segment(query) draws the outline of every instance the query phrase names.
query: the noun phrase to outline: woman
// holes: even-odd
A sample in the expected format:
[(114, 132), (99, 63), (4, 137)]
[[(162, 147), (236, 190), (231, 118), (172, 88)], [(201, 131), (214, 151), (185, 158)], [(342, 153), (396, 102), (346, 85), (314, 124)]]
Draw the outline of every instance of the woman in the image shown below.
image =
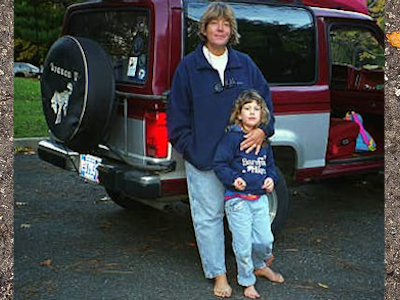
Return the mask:
[(242, 90), (251, 88), (257, 90), (265, 100), (271, 115), (271, 121), (268, 126), (264, 126), (253, 130), (246, 135), (240, 147), (248, 153), (254, 150), (258, 154), (265, 137), (273, 136), (274, 130), (274, 119), (269, 87), (261, 72), (248, 55), (232, 49), (231, 45), (238, 44), (240, 36), (237, 27), (237, 22), (232, 9), (228, 4), (215, 2), (210, 4), (201, 18), (199, 34), (201, 42), (196, 49), (182, 60), (175, 73), (167, 111), (167, 120), (169, 139), (176, 150), (184, 155), (191, 212), (197, 243), (205, 277), (211, 279), (215, 279), (214, 288), (214, 295), (221, 297), (230, 297), (232, 290), (228, 283), (226, 275), (223, 219), (224, 211), (224, 188), (213, 171), (213, 160), (217, 145), (224, 133), (224, 129), (228, 123), (230, 112), (234, 101)]

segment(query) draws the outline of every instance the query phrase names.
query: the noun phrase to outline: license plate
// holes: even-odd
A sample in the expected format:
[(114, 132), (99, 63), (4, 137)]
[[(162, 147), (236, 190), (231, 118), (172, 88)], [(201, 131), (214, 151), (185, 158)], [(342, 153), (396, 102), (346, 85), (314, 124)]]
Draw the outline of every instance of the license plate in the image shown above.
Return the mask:
[(102, 159), (91, 155), (80, 154), (80, 158), (79, 175), (89, 180), (99, 183), (97, 166), (101, 163)]

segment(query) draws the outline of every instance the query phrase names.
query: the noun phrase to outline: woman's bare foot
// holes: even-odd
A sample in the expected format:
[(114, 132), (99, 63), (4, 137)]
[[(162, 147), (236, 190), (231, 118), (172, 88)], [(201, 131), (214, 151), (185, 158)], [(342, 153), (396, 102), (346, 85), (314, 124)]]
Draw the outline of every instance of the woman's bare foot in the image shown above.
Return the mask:
[(232, 293), (232, 289), (228, 283), (227, 279), (226, 274), (223, 274), (216, 277), (215, 276), (214, 291), (214, 295), (223, 298), (228, 298), (230, 297)]
[(274, 260), (275, 259), (273, 254), (272, 252), (268, 259), (265, 260), (266, 265), (268, 266), (266, 267), (270, 267), (272, 264), (272, 263)]
[(260, 296), (258, 292), (256, 290), (253, 284), (252, 286), (246, 287), (244, 290), (244, 296), (251, 299), (255, 299), (260, 298)]
[(267, 267), (253, 271), (256, 276), (260, 276), (264, 277), (273, 282), (279, 283), (283, 283), (284, 281), (284, 279), (282, 275), (278, 273), (275, 273), (271, 268)]

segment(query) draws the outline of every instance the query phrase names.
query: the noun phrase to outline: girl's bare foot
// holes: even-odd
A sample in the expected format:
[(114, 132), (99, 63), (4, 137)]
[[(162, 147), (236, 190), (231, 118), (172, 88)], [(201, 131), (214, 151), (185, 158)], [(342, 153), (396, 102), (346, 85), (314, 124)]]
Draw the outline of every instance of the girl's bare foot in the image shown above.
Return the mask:
[(282, 275), (278, 273), (275, 273), (271, 268), (267, 267), (253, 271), (256, 276), (260, 276), (264, 277), (273, 282), (279, 283), (283, 283), (284, 281), (284, 279)]
[(244, 290), (244, 296), (251, 299), (255, 299), (260, 298), (260, 296), (256, 290), (253, 284), (252, 286), (246, 287)]
[(214, 291), (214, 295), (223, 298), (228, 298), (230, 297), (232, 293), (232, 289), (228, 283), (227, 279), (226, 274), (223, 274), (216, 277), (215, 276)]

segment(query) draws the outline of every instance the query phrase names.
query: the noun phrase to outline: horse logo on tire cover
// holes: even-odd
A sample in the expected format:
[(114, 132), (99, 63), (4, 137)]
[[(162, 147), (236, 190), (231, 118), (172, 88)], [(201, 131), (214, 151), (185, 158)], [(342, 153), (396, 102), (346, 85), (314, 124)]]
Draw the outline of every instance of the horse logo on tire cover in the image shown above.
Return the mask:
[(73, 87), (72, 83), (68, 83), (67, 86), (67, 90), (65, 90), (61, 92), (55, 91), (51, 99), (51, 106), (53, 110), (57, 117), (56, 116), (55, 124), (57, 124), (61, 123), (62, 117), (62, 112), (65, 117), (67, 115), (67, 111), (69, 102), (69, 99), (73, 91)]

